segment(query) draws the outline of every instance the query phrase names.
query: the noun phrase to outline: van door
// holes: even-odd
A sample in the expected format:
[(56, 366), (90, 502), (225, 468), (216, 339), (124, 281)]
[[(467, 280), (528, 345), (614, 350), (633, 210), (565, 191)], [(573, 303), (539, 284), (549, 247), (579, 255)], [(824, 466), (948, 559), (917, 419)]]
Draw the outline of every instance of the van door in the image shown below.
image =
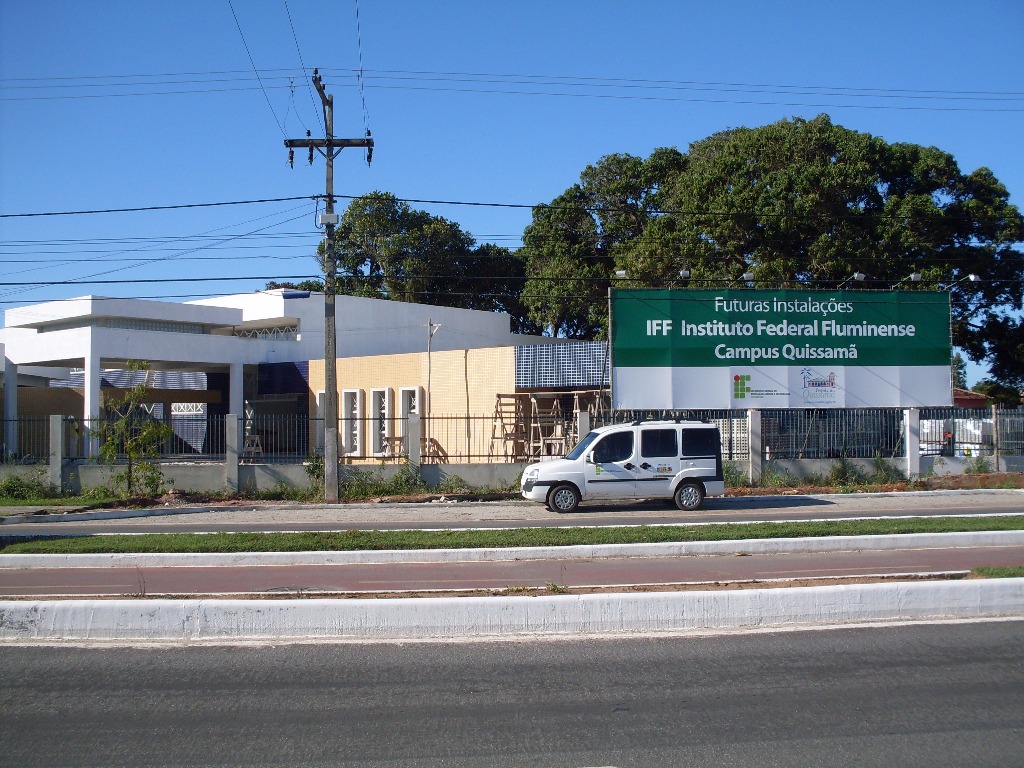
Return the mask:
[(586, 498), (632, 498), (636, 496), (636, 486), (637, 466), (635, 462), (635, 429), (609, 432), (596, 441), (588, 453), (584, 468)]
[(681, 470), (685, 470), (688, 476), (711, 480), (722, 480), (722, 470), (720, 437), (717, 429), (703, 428), (683, 428), (682, 433), (682, 439)]
[(640, 447), (637, 471), (637, 496), (643, 498), (670, 498), (672, 494), (672, 480), (680, 469), (679, 448), (679, 431), (677, 427), (669, 426), (640, 428)]

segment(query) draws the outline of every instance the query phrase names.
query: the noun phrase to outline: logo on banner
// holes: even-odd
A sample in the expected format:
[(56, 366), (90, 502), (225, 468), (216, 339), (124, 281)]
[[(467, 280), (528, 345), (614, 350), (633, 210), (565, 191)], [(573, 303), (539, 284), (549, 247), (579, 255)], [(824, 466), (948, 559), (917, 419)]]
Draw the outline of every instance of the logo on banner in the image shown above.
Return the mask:
[(751, 379), (751, 375), (744, 375), (736, 374), (733, 378), (733, 397), (736, 399), (745, 399), (748, 394), (750, 394), (751, 390), (749, 383)]
[(801, 396), (804, 403), (816, 405), (830, 405), (837, 404), (839, 388), (837, 382), (837, 375), (835, 371), (831, 371), (827, 374), (817, 374), (809, 368), (803, 368), (800, 374), (802, 382)]

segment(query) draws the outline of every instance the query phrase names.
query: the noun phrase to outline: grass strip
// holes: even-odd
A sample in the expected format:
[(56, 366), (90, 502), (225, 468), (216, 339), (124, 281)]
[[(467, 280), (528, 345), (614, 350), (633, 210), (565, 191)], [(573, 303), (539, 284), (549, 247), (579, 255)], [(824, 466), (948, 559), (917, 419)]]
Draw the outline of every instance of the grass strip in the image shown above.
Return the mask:
[(1024, 578), (1024, 565), (1020, 566), (1006, 567), (980, 567), (973, 569), (971, 573), (976, 576), (987, 578)]
[(8, 544), (0, 550), (4, 554), (191, 553), (287, 552), (308, 551), (366, 551), (423, 549), (555, 546), (709, 541), (861, 535), (1024, 530), (1024, 516), (882, 519), (878, 520), (660, 526), (573, 528), (525, 528), (502, 530), (421, 531), (417, 530), (278, 533), (245, 533), (108, 535), (45, 538)]

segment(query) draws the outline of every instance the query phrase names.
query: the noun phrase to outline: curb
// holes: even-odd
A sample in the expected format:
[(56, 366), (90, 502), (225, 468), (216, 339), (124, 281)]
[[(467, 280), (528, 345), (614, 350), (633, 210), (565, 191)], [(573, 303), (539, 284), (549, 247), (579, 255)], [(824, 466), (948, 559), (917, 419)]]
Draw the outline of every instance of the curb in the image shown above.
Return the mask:
[(881, 535), (814, 537), (636, 544), (606, 544), (541, 547), (405, 550), (299, 552), (81, 554), (0, 554), (0, 568), (32, 568), (77, 567), (323, 565), (505, 561), (524, 560), (625, 558), (837, 552), (869, 550), (914, 549), (942, 549), (955, 547), (1010, 546), (1024, 545), (1024, 531), (964, 532)]
[(226, 644), (250, 641), (317, 641), (326, 642), (544, 636), (614, 633), (673, 632), (811, 627), (876, 622), (1007, 618), (1024, 619), (1024, 578), (926, 583), (909, 582), (796, 588), (628, 594), (597, 594), (541, 597), (405, 598), (390, 600), (124, 600), (0, 601), (0, 643), (145, 642), (184, 644)]

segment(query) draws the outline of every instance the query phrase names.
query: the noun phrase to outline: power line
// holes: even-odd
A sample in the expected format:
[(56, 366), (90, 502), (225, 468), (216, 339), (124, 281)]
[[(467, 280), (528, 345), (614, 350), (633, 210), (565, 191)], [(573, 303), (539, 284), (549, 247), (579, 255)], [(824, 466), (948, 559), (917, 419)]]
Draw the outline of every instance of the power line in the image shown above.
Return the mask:
[(313, 96), (313, 92), (309, 81), (305, 76), (306, 69), (291, 13), (287, 0), (283, 0), (285, 8), (299, 60), (304, 79), (306, 82), (306, 89), (314, 109), (314, 113), (321, 128), (323, 131), (323, 122), (316, 101)]
[(6, 213), (0, 214), (0, 218), (22, 218), (56, 216), (101, 214), (127, 213), (225, 206), (257, 204), (303, 200), (315, 201), (321, 199), (323, 195), (300, 196), (277, 198), (269, 198), (233, 201), (202, 203), (144, 206), (140, 207), (44, 212), (16, 213)]
[(258, 70), (256, 66), (249, 48), (233, 5), (232, 0), (227, 0), (230, 9), (252, 67), (274, 118), (283, 136), (287, 135), (281, 122), (278, 118), (264, 86)]

